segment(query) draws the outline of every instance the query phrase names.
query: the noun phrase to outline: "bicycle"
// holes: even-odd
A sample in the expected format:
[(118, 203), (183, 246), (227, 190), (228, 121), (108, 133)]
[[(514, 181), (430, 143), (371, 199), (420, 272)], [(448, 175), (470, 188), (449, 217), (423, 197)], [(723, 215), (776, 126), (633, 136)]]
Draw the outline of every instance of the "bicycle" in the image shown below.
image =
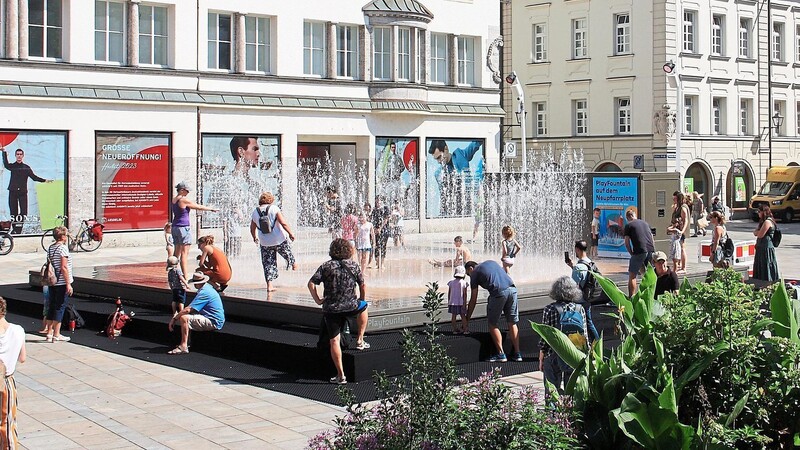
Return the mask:
[(0, 255), (7, 255), (12, 251), (14, 246), (14, 242), (13, 238), (9, 232), (8, 232), (11, 228), (12, 222), (8, 221), (2, 221), (0, 224)]
[[(87, 220), (82, 220), (80, 228), (75, 236), (67, 234), (68, 247), (71, 251), (78, 247), (87, 252), (91, 252), (96, 250), (101, 246), (103, 237), (102, 232), (103, 225), (97, 219), (91, 219)], [(64, 226), (68, 217), (64, 215), (55, 216), (61, 223), (55, 227), (44, 231), (41, 240), (41, 246), (46, 251), (50, 246), (56, 242), (53, 233), (55, 228), (59, 226)]]

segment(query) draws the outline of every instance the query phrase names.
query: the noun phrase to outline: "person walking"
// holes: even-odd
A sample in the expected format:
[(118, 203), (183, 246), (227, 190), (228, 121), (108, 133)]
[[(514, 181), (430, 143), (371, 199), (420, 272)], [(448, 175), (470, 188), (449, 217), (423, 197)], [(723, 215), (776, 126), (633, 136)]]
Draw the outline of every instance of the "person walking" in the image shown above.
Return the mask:
[(497, 262), (490, 260), (479, 264), (474, 261), (468, 261), (465, 265), (466, 274), (470, 277), (471, 295), (468, 307), (467, 317), (470, 318), (477, 302), (478, 288), (482, 287), (488, 291), (487, 308), (487, 318), (489, 330), (495, 349), (496, 353), (488, 358), (488, 362), (504, 362), (508, 360), (503, 348), (502, 335), (498, 327), (498, 323), (501, 315), (505, 316), (508, 328), (508, 332), (513, 348), (512, 361), (523, 361), (519, 343), (518, 323), (519, 319), (517, 291), (513, 281)]
[(4, 298), (0, 297), (0, 360), (3, 371), (3, 388), (0, 394), (0, 449), (19, 449), (17, 426), (17, 409), (18, 403), (16, 386), (14, 375), (18, 363), (24, 363), (26, 359), (25, 332), (21, 325), (11, 324), (6, 320), (7, 304)]
[(707, 234), (705, 228), (701, 226), (701, 219), (705, 217), (705, 208), (703, 200), (702, 201), (703, 194), (694, 191), (692, 194), (692, 218), (694, 225), (694, 236), (698, 236), (702, 233), (703, 237)]
[(57, 280), (55, 285), (49, 287), (49, 302), (46, 316), (47, 322), (46, 328), (48, 333), (46, 337), (46, 342), (67, 342), (71, 339), (60, 334), (63, 317), (69, 302), (69, 298), (73, 293), (73, 280), (72, 259), (67, 245), (68, 233), (67, 227), (59, 226), (52, 231), (55, 241), (48, 249), (47, 254)]
[(171, 199), (172, 222), (171, 220), (173, 242), (175, 247), (174, 254), (179, 258), (182, 272), (187, 275), (188, 271), (188, 257), (190, 248), (193, 243), (190, 224), (190, 210), (217, 212), (218, 209), (198, 204), (191, 200), (187, 197), (190, 191), (187, 182), (181, 181), (176, 186), (177, 194)]
[[(261, 259), (268, 292), (275, 291), (273, 280), (278, 279), (277, 254), (281, 255), (287, 262), (288, 267), (297, 270), (297, 265), (289, 241), (295, 241), (295, 236), (284, 217), (279, 207), (273, 204), (276, 197), (268, 191), (261, 194), (259, 198), (259, 206), (255, 208), (251, 216), (250, 231), (253, 241), (260, 246)], [(272, 225), (268, 233), (261, 226), (262, 215)]]
[(759, 221), (758, 227), (752, 232), (757, 239), (753, 267), (753, 274), (752, 278), (772, 283), (780, 280), (780, 277), (773, 239), (776, 225), (770, 207), (765, 204), (761, 204), (758, 211)]
[(709, 260), (712, 264), (714, 268), (729, 268), (732, 264), (731, 258), (725, 256), (723, 246), (728, 237), (727, 231), (725, 225), (725, 219), (722, 213), (715, 211), (708, 216), (713, 227), (712, 234), (712, 241), (710, 249), (710, 255)]
[(633, 209), (626, 210), (626, 218), (628, 221), (624, 228), (624, 232), (625, 246), (631, 256), (630, 257), (628, 271), (629, 275), (628, 286), (629, 296), (633, 296), (637, 289), (637, 276), (642, 273), (651, 260), (655, 249), (653, 238), (650, 226), (646, 221), (637, 218), (636, 213)]

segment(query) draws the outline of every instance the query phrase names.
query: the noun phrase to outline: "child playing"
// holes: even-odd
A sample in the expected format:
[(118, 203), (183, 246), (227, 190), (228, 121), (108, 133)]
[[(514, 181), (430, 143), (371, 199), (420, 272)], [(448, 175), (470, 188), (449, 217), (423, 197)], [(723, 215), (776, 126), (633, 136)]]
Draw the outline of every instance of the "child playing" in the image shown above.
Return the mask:
[(174, 243), (172, 235), (172, 227), (171, 223), (167, 222), (164, 227), (164, 236), (166, 244), (166, 250), (168, 258), (174, 256)]
[(669, 256), (673, 261), (673, 267), (676, 273), (680, 273), (683, 269), (680, 264), (682, 256), (682, 252), (680, 243), (682, 235), (683, 221), (681, 217), (677, 217), (673, 219), (671, 226), (667, 227), (667, 233), (671, 235)]
[(521, 246), (515, 238), (515, 231), (513, 227), (509, 225), (507, 225), (502, 228), (502, 235), (504, 239), (501, 243), (502, 251), (501, 261), (504, 270), (508, 274), (510, 267), (514, 264), (516, 256), (522, 248)]
[(172, 311), (174, 316), (184, 308), (186, 297), (186, 291), (189, 287), (180, 267), (178, 258), (174, 256), (170, 256), (167, 260), (167, 276), (169, 285), (172, 291)]
[(593, 217), (591, 223), (591, 246), (589, 250), (589, 254), (590, 258), (597, 258), (597, 249), (599, 242), (599, 230), (600, 224), (599, 220), (600, 216), (600, 208), (594, 208), (593, 213)]
[[(466, 278), (466, 272), (464, 266), (455, 266), (454, 279), (448, 282), (448, 312), (452, 314), (451, 322), (454, 334), (470, 334), (468, 328), (467, 307), (466, 303), (467, 293), (470, 287), (469, 279)], [(461, 318), (461, 327), (457, 326), (456, 319), (460, 314)]]
[(348, 204), (345, 209), (345, 213), (341, 220), (342, 238), (349, 241), (351, 245), (355, 248), (355, 237), (358, 232), (358, 219), (355, 213), (356, 209), (353, 204)]
[(367, 257), (371, 253), (375, 237), (374, 228), (371, 222), (367, 221), (367, 217), (365, 213), (361, 212), (358, 217), (359, 221), (358, 231), (356, 237), (356, 250), (357, 248), (360, 264), (362, 272), (367, 264)]
[(404, 230), (403, 211), (400, 206), (398, 201), (395, 201), (393, 205), (390, 220), (390, 224), (392, 228), (392, 233), (394, 245), (396, 248), (399, 244), (404, 247)]

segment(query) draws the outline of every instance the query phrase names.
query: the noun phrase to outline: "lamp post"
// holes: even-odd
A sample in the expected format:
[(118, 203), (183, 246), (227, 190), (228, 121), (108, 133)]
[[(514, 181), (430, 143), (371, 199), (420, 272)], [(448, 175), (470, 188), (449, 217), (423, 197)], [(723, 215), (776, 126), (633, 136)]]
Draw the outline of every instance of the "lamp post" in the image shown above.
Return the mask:
[(768, 169), (772, 168), (772, 138), (773, 134), (772, 129), (774, 128), (778, 134), (783, 123), (784, 117), (777, 110), (771, 118), (771, 123), (769, 137), (769, 164)]
[(505, 77), (505, 81), (510, 84), (517, 97), (518, 103), (518, 108), (515, 114), (521, 130), (522, 172), (527, 172), (527, 154), (526, 143), (527, 139), (526, 132), (526, 115), (524, 93), (524, 91), (514, 70), (510, 74)]
[(682, 83), (674, 62), (670, 60), (662, 66), (663, 71), (665, 72), (670, 79), (674, 80), (676, 89), (676, 108), (675, 112), (676, 116), (675, 123), (675, 172), (681, 174), (681, 137), (684, 127), (683, 123), (684, 119), (684, 112), (682, 108), (682, 100), (683, 96), (682, 87)]

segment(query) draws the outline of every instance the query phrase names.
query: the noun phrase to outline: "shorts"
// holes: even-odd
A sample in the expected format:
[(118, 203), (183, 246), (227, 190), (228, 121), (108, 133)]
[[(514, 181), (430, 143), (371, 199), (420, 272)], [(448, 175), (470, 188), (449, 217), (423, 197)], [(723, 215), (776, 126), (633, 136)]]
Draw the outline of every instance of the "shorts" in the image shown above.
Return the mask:
[(371, 247), (368, 247), (364, 248), (358, 248), (358, 251), (363, 252), (371, 252), (372, 250), (372, 248)]
[(682, 234), (680, 239), (680, 243), (682, 244), (684, 243), (686, 239), (686, 235), (684, 234)]
[(190, 226), (173, 226), (171, 231), (173, 239), (174, 245), (192, 245), (192, 237), (191, 230)]
[(188, 315), (188, 325), (190, 330), (197, 331), (215, 331), (218, 329), (214, 325), (211, 320), (201, 314), (195, 314), (191, 315)]
[(176, 303), (185, 304), (186, 297), (186, 293), (185, 289), (172, 289), (172, 302)]
[(630, 257), (628, 271), (630, 273), (634, 273), (639, 274), (646, 266), (646, 265), (652, 261), (653, 252), (644, 252), (646, 253), (632, 254)]
[(496, 326), (502, 313), (509, 324), (516, 324), (519, 320), (518, 308), (517, 289), (513, 285), (495, 295), (490, 295), (487, 300), (487, 320), (490, 325)]
[(359, 315), (366, 310), (368, 305), (366, 301), (360, 300), (356, 309), (352, 311), (339, 313), (325, 313), (323, 315), (327, 332), (330, 339), (338, 337), (344, 328), (346, 322), (349, 318), (358, 316)]
[(596, 247), (599, 245), (599, 238), (594, 237), (596, 238), (591, 238), (591, 246)]

